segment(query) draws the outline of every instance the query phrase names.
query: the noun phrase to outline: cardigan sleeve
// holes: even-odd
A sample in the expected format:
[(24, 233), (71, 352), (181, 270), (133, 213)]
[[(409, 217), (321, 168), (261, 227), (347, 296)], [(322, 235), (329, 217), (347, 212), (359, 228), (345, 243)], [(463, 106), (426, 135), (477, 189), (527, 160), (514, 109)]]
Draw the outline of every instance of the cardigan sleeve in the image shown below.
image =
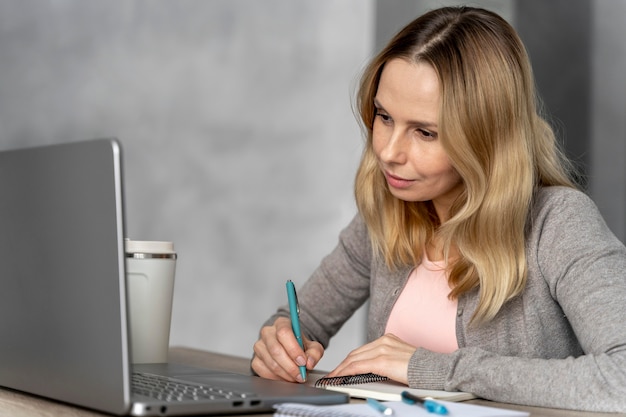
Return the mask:
[[(528, 247), (533, 253), (528, 254), (545, 283), (547, 300), (558, 303), (578, 342), (570, 351), (582, 350), (582, 354), (571, 354), (564, 357), (525, 357), (498, 353), (498, 348), (490, 349), (468, 345), (447, 356), (418, 348), (410, 361), (409, 380), (411, 385), (450, 390), (468, 391), (484, 398), (505, 402), (537, 406), (608, 412), (626, 412), (626, 268), (626, 249), (609, 230), (592, 201), (581, 192), (560, 188), (541, 194), (538, 200)], [(549, 335), (543, 339), (566, 337), (556, 331), (550, 335), (551, 323), (535, 317), (536, 335)], [(499, 340), (506, 340), (506, 335), (494, 335)], [(535, 343), (555, 343), (541, 340)]]
[[(340, 234), (338, 244), (331, 253), (324, 258), (319, 266), (310, 277), (298, 291), (298, 298), (300, 309), (300, 319), (303, 332), (309, 339), (318, 341), (326, 348), (329, 343), (330, 339), (353, 314), (369, 297), (370, 269), (372, 251), (366, 226), (358, 214)], [(265, 324), (271, 324), (278, 316), (289, 317), (288, 306), (284, 305)]]

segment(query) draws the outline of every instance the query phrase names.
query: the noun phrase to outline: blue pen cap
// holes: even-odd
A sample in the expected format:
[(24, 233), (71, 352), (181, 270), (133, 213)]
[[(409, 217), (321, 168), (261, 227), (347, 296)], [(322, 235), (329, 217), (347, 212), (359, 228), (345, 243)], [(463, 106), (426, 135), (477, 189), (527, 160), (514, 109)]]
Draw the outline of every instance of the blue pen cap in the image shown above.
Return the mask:
[(425, 399), (423, 404), (425, 409), (429, 412), (435, 414), (441, 415), (445, 415), (449, 413), (446, 407), (434, 401), (427, 399)]

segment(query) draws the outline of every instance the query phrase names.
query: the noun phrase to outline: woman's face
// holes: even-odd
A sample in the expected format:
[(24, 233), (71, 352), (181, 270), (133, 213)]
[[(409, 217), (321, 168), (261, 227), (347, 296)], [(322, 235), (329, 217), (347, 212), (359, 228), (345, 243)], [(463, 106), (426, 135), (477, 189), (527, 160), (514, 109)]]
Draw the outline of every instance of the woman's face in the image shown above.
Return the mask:
[(402, 59), (393, 59), (386, 63), (382, 72), (374, 103), (376, 110), (376, 114), (373, 125), (373, 148), (392, 195), (401, 200), (412, 202), (432, 201), (441, 222), (447, 220), (451, 204), (463, 189), (461, 178), (451, 164), (438, 136), (438, 124), (441, 95), (438, 78), (433, 68), (426, 63), (411, 63)]

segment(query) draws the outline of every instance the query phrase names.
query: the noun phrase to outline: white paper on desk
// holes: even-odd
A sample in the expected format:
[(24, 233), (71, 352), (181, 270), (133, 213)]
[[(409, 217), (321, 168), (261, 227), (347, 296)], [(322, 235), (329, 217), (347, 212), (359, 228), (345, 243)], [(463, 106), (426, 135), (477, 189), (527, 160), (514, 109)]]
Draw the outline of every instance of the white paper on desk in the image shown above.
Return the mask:
[[(277, 410), (273, 416), (278, 417), (381, 417), (382, 415), (379, 411), (375, 410), (365, 403), (359, 404), (344, 404), (338, 405), (320, 406), (292, 403), (286, 403), (275, 406)], [(448, 410), (447, 417), (520, 417), (529, 416), (529, 412), (524, 412), (455, 402), (437, 401), (445, 405)], [(394, 410), (393, 416), (398, 417), (412, 417), (421, 416), (436, 417), (436, 414), (430, 413), (420, 406), (406, 404), (402, 402), (394, 402), (384, 402), (384, 404)]]

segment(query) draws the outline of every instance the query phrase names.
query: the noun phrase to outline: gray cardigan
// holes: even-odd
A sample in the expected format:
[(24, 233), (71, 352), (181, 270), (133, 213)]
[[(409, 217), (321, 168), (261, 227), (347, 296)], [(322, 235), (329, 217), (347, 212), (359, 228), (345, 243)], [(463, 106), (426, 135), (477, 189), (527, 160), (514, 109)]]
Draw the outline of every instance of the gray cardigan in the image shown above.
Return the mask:
[[(506, 304), (493, 320), (482, 326), (468, 325), (477, 302), (478, 290), (462, 296), (458, 301), (456, 331), (459, 349), (449, 355), (418, 348), (409, 362), (408, 377), (410, 387), (466, 391), (494, 401), (548, 407), (611, 412), (626, 412), (626, 249), (608, 229), (593, 202), (581, 192), (563, 187), (549, 187), (540, 191), (534, 205), (526, 246), (528, 269), (528, 282), (522, 294)], [(359, 307), (369, 298), (368, 341), (383, 335), (391, 309), (405, 284), (412, 266), (393, 272), (373, 256), (366, 228), (361, 218), (357, 215), (347, 228), (341, 232), (338, 244), (298, 292), (303, 330), (307, 336), (327, 346), (330, 339)], [(289, 316), (284, 306), (267, 322), (272, 322), (277, 315)]]

